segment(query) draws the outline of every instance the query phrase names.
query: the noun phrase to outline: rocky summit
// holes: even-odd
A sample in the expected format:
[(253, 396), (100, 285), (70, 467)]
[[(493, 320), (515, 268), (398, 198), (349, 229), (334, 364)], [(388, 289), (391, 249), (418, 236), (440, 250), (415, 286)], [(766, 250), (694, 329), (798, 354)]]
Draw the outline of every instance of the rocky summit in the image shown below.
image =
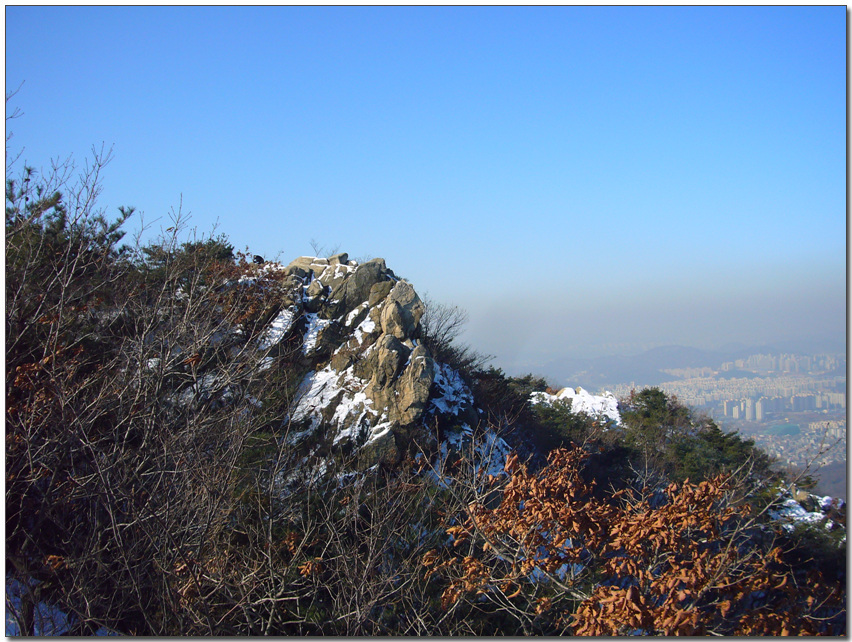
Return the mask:
[[(299, 257), (286, 266), (268, 263), (261, 269), (283, 273), (282, 309), (269, 323), (259, 343), (271, 356), (282, 345), (299, 347), (307, 373), (298, 388), (289, 420), (293, 423), (290, 439), (298, 440), (310, 436), (322, 426), (331, 430), (332, 445), (347, 445), (356, 450), (363, 465), (397, 462), (405, 452), (437, 446), (436, 425), (454, 444), (461, 435), (469, 435), (478, 418), (470, 389), (450, 366), (437, 362), (420, 338), (425, 306), (409, 281), (398, 278), (380, 257), (361, 263), (349, 260), (346, 253), (327, 258)], [(508, 452), (508, 447), (500, 442), (498, 450)]]

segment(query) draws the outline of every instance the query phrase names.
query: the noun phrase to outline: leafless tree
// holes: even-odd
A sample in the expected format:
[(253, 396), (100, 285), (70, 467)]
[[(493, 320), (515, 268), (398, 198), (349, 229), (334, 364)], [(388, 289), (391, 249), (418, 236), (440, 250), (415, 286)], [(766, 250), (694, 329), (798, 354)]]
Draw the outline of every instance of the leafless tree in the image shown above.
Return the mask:
[(487, 364), (491, 357), (476, 351), (459, 340), (469, 319), (468, 313), (458, 306), (439, 303), (427, 297), (424, 302), (426, 310), (421, 321), (421, 338), (435, 359), (451, 366), (468, 378)]

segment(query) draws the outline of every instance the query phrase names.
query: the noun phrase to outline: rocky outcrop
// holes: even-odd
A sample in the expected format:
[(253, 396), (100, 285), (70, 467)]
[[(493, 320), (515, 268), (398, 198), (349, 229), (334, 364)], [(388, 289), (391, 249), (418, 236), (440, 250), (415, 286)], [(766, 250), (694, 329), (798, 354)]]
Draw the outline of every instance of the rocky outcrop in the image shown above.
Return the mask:
[(425, 307), (411, 285), (403, 281), (399, 281), (390, 291), (385, 301), (381, 314), (381, 322), (382, 330), (385, 334), (394, 336), (401, 339), (412, 336), (419, 330), (419, 321), (425, 311)]
[(343, 253), (328, 258), (300, 257), (286, 266), (266, 263), (262, 269), (283, 271), (286, 286), (280, 313), (272, 320), (260, 346), (273, 355), (276, 344), (286, 340), (286, 346), (298, 346), (303, 365), (309, 370), (299, 388), (290, 420), (296, 424), (295, 435), (308, 436), (321, 425), (331, 428), (333, 444), (349, 443), (360, 455), (365, 465), (397, 460), (415, 441), (421, 446), (434, 441), (434, 416), (444, 417), (444, 424), (474, 418), (473, 398), (459, 376), (444, 364), (437, 363), (418, 337), (425, 306), (410, 283), (397, 277), (379, 257), (359, 264)]

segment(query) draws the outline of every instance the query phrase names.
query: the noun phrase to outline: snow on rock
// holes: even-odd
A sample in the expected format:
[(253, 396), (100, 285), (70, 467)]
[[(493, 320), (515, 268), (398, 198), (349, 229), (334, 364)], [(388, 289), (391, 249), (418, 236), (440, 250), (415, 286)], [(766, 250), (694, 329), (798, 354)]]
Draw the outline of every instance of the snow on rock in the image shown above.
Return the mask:
[(598, 418), (603, 417), (617, 425), (620, 424), (621, 419), (617, 400), (611, 392), (607, 391), (602, 395), (594, 395), (580, 387), (574, 388), (566, 387), (554, 395), (544, 392), (535, 392), (531, 394), (531, 403), (536, 404), (552, 404), (558, 401), (570, 401), (572, 412), (576, 413), (583, 412), (590, 416)]
[(835, 520), (837, 514), (832, 511), (839, 511), (845, 516), (845, 501), (828, 496), (819, 496), (803, 494), (798, 498), (811, 507), (818, 506), (819, 510), (809, 511), (787, 491), (781, 491), (778, 498), (782, 500), (777, 507), (769, 511), (769, 516), (780, 522), (785, 530), (792, 531), (799, 525), (807, 524), (816, 525), (825, 521), (825, 527), (828, 531), (836, 528), (838, 524)]
[(358, 345), (362, 345), (364, 340), (365, 335), (368, 335), (376, 331), (376, 323), (369, 317), (365, 318), (355, 330), (354, 335)]
[(430, 401), (430, 408), (433, 412), (436, 410), (442, 413), (457, 415), (462, 408), (473, 403), (473, 395), (459, 374), (448, 365), (436, 362), (434, 385), (437, 391), (436, 396)]
[(363, 311), (368, 308), (368, 302), (366, 301), (361, 304), (348, 313), (345, 320), (345, 326), (350, 327), (359, 314)]
[(306, 356), (314, 350), (319, 334), (331, 321), (319, 318), (316, 313), (307, 313), (306, 317), (308, 321), (308, 327), (304, 336), (303, 351)]
[[(268, 352), (292, 334), (301, 339), (301, 353), (283, 355), (308, 371), (298, 390), (289, 418), (296, 424), (286, 439), (297, 442), (315, 432), (321, 425), (329, 427), (332, 445), (350, 443), (362, 451), (365, 462), (398, 460), (411, 443), (434, 444), (434, 419), (443, 415), (451, 417), (450, 423), (460, 424), (476, 422), (473, 394), (456, 371), (447, 365), (435, 362), (428, 349), (418, 340), (425, 306), (410, 283), (396, 277), (381, 258), (362, 262), (349, 261), (346, 253), (328, 257), (299, 257), (286, 266), (269, 262), (239, 281), (248, 287), (264, 285), (259, 277), (272, 269), (276, 272), (275, 286), (281, 295), (280, 312), (257, 334), (258, 366), (263, 373), (274, 367), (276, 356)], [(217, 381), (201, 377), (199, 384), (182, 390), (181, 402), (186, 403), (198, 395), (211, 394)], [(482, 447), (493, 451), (503, 441), (490, 440)]]
[(814, 512), (808, 512), (794, 499), (790, 498), (783, 501), (778, 510), (770, 510), (769, 513), (772, 518), (783, 522), (783, 528), (789, 531), (794, 530), (797, 524), (816, 524), (827, 518), (822, 511)]
[(309, 421), (312, 429), (316, 428), (320, 423), (322, 410), (328, 407), (342, 391), (339, 383), (340, 373), (329, 367), (322, 370), (309, 373), (302, 382), (297, 392), (295, 406), (290, 418), (295, 422)]
[(170, 394), (166, 396), (166, 401), (180, 407), (186, 407), (195, 402), (210, 398), (211, 392), (219, 392), (219, 402), (226, 402), (233, 398), (233, 394), (228, 386), (223, 387), (222, 390), (217, 390), (220, 383), (220, 377), (214, 374), (202, 374), (194, 382), (184, 388), (179, 392)]
[(382, 421), (370, 429), (370, 432), (365, 445), (373, 443), (380, 439), (389, 433), (393, 427), (393, 423), (388, 421)]
[[(378, 412), (372, 407), (373, 402), (365, 393), (368, 382), (356, 376), (351, 366), (341, 373), (328, 366), (322, 370), (310, 373), (306, 377), (297, 393), (295, 408), (291, 416), (293, 421), (298, 422), (306, 421), (310, 424), (307, 430), (294, 434), (292, 438), (297, 439), (315, 430), (325, 416), (328, 422), (336, 431), (332, 439), (335, 445), (348, 440), (371, 442), (388, 431), (391, 424), (383, 421)], [(378, 421), (371, 428), (369, 424)]]
[(435, 483), (443, 488), (448, 487), (448, 476), (445, 469), (451, 453), (462, 454), (473, 462), (475, 474), (482, 470), (484, 474), (496, 477), (506, 475), (505, 468), (506, 460), (512, 449), (506, 442), (490, 429), (486, 428), (480, 436), (475, 436), (472, 428), (467, 423), (455, 428), (446, 430), (436, 460), (427, 476)]
[(478, 457), (478, 463), (477, 470), (482, 465), (485, 469), (485, 475), (499, 476), (506, 474), (505, 469), (507, 459), (512, 449), (503, 439), (499, 437), (492, 431), (489, 430), (485, 432), (484, 439), (475, 445), (475, 450)]
[(293, 308), (285, 308), (273, 319), (258, 341), (258, 347), (262, 350), (266, 350), (277, 344), (285, 336), (292, 326), (296, 316), (296, 310)]
[(823, 512), (827, 512), (832, 509), (845, 510), (846, 502), (842, 499), (829, 496), (815, 496), (818, 504)]

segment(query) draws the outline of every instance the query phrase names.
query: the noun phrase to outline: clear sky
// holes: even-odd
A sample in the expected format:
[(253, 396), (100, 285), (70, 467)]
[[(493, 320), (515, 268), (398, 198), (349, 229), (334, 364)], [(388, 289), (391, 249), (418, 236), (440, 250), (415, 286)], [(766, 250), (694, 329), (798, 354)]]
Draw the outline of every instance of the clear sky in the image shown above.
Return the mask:
[(825, 337), (846, 341), (846, 7), (390, 7), (386, 8), (278, 7), (5, 7), (6, 91), (25, 83), (11, 104), (25, 113), (10, 126), (27, 162), (37, 167), (71, 153), (83, 161), (93, 144), (113, 146), (114, 160), (105, 173), (101, 203), (114, 213), (119, 205), (134, 205), (154, 231), (169, 225), (168, 211), (182, 202), (198, 232), (224, 232), (236, 247), (286, 262), (311, 251), (311, 240), (361, 258), (380, 256), (422, 294), (470, 311), (467, 340), (510, 371), (562, 355), (628, 353), (663, 344), (712, 347), (731, 342), (760, 343), (793, 337)]

